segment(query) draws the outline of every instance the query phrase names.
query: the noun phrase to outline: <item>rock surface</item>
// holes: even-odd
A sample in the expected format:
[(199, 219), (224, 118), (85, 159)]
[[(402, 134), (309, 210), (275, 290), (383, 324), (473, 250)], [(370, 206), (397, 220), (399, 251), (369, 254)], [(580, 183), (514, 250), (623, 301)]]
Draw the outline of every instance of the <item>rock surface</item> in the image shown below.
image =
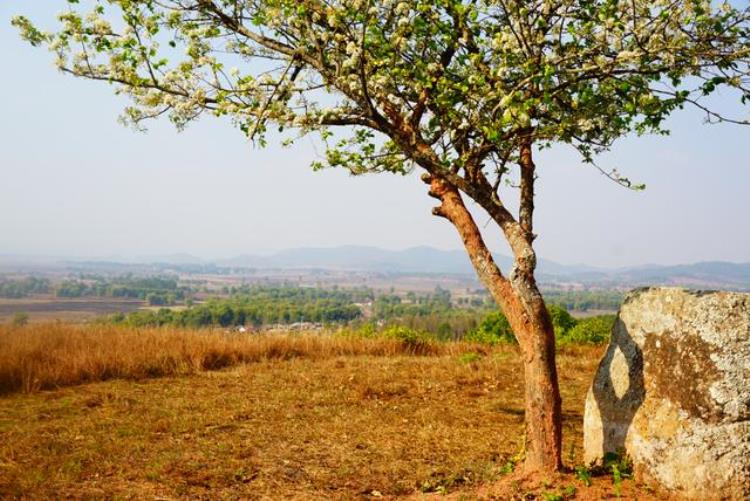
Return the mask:
[(750, 294), (726, 292), (693, 292), (672, 288), (651, 288), (631, 291), (621, 307), (609, 346), (601, 362), (587, 397), (584, 418), (584, 456), (587, 463), (600, 461), (605, 453), (624, 450), (633, 461), (636, 476), (646, 481), (655, 482), (687, 499), (750, 499)]

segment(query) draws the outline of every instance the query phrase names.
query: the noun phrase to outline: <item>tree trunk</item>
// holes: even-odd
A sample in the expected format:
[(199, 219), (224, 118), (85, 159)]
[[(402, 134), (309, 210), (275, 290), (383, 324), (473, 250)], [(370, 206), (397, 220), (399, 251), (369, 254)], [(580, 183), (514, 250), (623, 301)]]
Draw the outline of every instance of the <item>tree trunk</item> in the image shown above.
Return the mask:
[[(527, 329), (523, 334), (518, 336), (524, 358), (526, 447), (524, 468), (528, 471), (552, 472), (561, 469), (561, 449), (562, 427), (561, 404), (555, 359), (555, 346), (554, 331), (548, 314), (542, 301), (542, 311), (537, 310), (538, 314), (528, 318)], [(513, 326), (519, 320), (509, 318), (509, 323)]]
[[(425, 175), (422, 180), (430, 184), (430, 195), (440, 200), (441, 204), (433, 210), (433, 214), (450, 220), (458, 231), (477, 274), (506, 316), (519, 342), (523, 357), (525, 385), (525, 415), (526, 433), (524, 470), (529, 471), (551, 473), (561, 470), (561, 436), (562, 432), (561, 403), (555, 361), (555, 346), (554, 331), (550, 317), (533, 276), (533, 266), (513, 270), (509, 279), (502, 274), (485, 244), (473, 218), (466, 208), (457, 189), (445, 181), (432, 175)], [(510, 242), (516, 256), (516, 264), (534, 262), (535, 256), (530, 246), (523, 246), (524, 228), (519, 228), (517, 238)]]

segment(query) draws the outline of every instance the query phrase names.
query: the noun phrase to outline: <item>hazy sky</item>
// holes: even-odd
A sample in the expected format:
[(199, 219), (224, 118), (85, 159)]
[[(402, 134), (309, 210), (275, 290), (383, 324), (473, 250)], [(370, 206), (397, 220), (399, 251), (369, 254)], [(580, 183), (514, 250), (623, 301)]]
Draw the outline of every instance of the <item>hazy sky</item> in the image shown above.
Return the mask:
[[(0, 95), (4, 101), (0, 121), (0, 253), (98, 257), (147, 255), (185, 252), (208, 258), (305, 246), (368, 245), (397, 249), (424, 244), (447, 249), (460, 248), (460, 240), (448, 222), (429, 215), (433, 203), (416, 174), (407, 178), (385, 175), (352, 178), (343, 171), (312, 172), (308, 164), (318, 155), (308, 139), (288, 150), (271, 144), (266, 150), (254, 149), (228, 122), (206, 117), (180, 134), (166, 121), (151, 123), (148, 134), (136, 133), (116, 122), (125, 102), (108, 85), (66, 77), (54, 70), (51, 53), (22, 43), (9, 23), (12, 15), (24, 12), (37, 19), (55, 14), (64, 3), (11, 0), (0, 3)], [(634, 180), (648, 184), (647, 191), (635, 194), (608, 181), (564, 148), (538, 155), (537, 250), (541, 257), (561, 262), (611, 266), (715, 260), (750, 261), (750, 149), (750, 127), (703, 125), (701, 113), (685, 110), (671, 119), (672, 137), (628, 138), (600, 162), (614, 166)], [(490, 224), (486, 235), (493, 249), (507, 250)]]

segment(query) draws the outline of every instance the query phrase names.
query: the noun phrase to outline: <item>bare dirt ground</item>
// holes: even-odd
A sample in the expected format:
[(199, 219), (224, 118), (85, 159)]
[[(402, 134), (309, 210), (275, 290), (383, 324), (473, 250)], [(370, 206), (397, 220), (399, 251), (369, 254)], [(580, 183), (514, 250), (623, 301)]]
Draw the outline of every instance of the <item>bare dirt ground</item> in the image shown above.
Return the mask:
[[(628, 499), (655, 499), (657, 493), (628, 479), (616, 486), (608, 475), (594, 479), (590, 488), (570, 473), (552, 478), (525, 478), (507, 466), (521, 449), (523, 427), (521, 363), (516, 352), (508, 347), (491, 350), (477, 357), (444, 352), (428, 356), (339, 356), (267, 360), (194, 375), (129, 381), (115, 380), (29, 394), (11, 394), (0, 398), (0, 497), (57, 498), (127, 498), (136, 499), (207, 498), (294, 499), (421, 498), (446, 495), (451, 499), (604, 499), (620, 495)], [(582, 409), (586, 390), (602, 348), (571, 348), (559, 357), (564, 406), (566, 463), (571, 466), (581, 463)]]

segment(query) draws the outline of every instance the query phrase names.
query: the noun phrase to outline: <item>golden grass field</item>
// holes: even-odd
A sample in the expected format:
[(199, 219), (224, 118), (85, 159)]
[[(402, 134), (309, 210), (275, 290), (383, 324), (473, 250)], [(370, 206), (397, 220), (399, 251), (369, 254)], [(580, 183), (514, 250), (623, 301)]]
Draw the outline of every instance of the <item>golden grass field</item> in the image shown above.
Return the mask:
[[(170, 499), (174, 498), (327, 499), (421, 497), (443, 495), (459, 499), (599, 499), (620, 494), (628, 499), (653, 499), (656, 493), (627, 479), (618, 488), (609, 477), (597, 477), (589, 488), (569, 473), (552, 478), (528, 478), (507, 472), (506, 464), (521, 452), (523, 421), (521, 361), (513, 347), (488, 348), (459, 343), (407, 345), (397, 340), (350, 338), (333, 335), (242, 336), (211, 332), (43, 324), (19, 328), (0, 327), (0, 497)], [(568, 347), (559, 356), (565, 419), (565, 461), (569, 467), (580, 463), (582, 416), (585, 393), (603, 348)]]

